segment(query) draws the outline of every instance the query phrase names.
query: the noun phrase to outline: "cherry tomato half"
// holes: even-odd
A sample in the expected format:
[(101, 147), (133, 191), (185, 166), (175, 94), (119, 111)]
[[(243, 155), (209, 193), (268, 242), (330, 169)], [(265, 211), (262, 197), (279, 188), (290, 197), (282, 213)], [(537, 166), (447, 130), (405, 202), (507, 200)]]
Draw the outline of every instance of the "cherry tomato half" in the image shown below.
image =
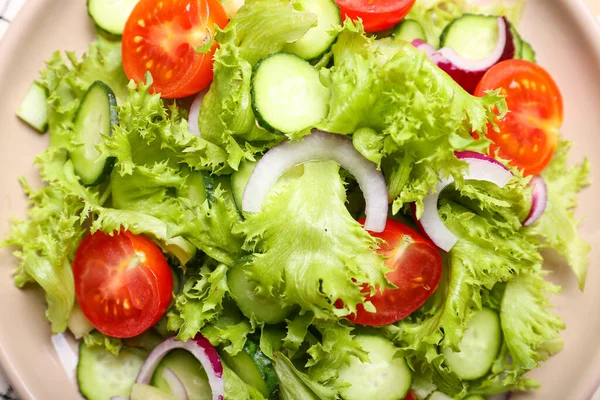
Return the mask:
[(392, 27), (402, 20), (409, 12), (415, 3), (415, 0), (335, 0), (340, 8), (343, 20), (347, 17), (354, 20), (361, 18), (366, 32), (378, 32)]
[[(367, 312), (362, 305), (358, 305), (356, 315), (350, 315), (349, 320), (358, 324), (376, 326), (390, 324), (405, 318), (421, 306), (434, 292), (437, 288), (442, 274), (442, 259), (440, 254), (433, 244), (410, 227), (394, 220), (388, 219), (385, 230), (380, 233), (369, 232), (374, 236), (382, 239), (388, 242), (379, 249), (379, 253), (388, 257), (386, 264), (391, 270), (386, 275), (390, 282), (398, 287), (394, 289), (387, 289), (368, 298), (376, 308), (376, 313)], [(364, 224), (364, 219), (358, 221)]]
[(413, 393), (409, 391), (407, 395), (404, 399), (405, 400), (417, 400)]
[(172, 297), (173, 281), (170, 268), (163, 254), (156, 244), (144, 236), (136, 235), (123, 231), (119, 233), (115, 232), (113, 236), (98, 231), (83, 239), (76, 253), (73, 268), (77, 300), (84, 314), (96, 329), (107, 335), (120, 338), (134, 337), (152, 326), (162, 317), (170, 303)]
[(562, 97), (557, 85), (548, 72), (539, 65), (523, 60), (506, 60), (492, 67), (483, 77), (475, 91), (475, 96), (483, 96), (487, 90), (501, 88), (501, 94), (505, 95), (509, 111), (505, 117), (498, 121), (499, 131), (495, 132), (492, 126), (488, 127), (487, 137), (494, 142), (490, 148), (490, 155), (495, 154), (497, 149), (500, 157), (510, 160), (512, 165), (522, 169), (525, 175), (535, 175), (544, 170), (551, 160), (556, 149), (558, 140), (558, 132), (563, 120), (563, 106)]
[(217, 45), (215, 41), (208, 52), (200, 53), (195, 50), (213, 41), (215, 30), (215, 24), (222, 28), (227, 24), (228, 20), (221, 3), (217, 0), (141, 0), (135, 7), (127, 20), (122, 38), (122, 54), (124, 70), (128, 78), (138, 83), (145, 81), (145, 72), (150, 71), (153, 79), (152, 90), (167, 98), (179, 98), (188, 96), (198, 92), (207, 86), (213, 79), (213, 55)]

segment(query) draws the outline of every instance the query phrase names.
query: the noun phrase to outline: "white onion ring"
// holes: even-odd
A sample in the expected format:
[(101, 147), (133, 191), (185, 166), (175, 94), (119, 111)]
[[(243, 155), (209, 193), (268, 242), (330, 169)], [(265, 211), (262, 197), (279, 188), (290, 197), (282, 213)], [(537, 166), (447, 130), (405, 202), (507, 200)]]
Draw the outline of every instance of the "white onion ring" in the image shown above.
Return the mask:
[[(435, 192), (425, 197), (424, 202), (424, 211), (420, 220), (418, 221), (424, 232), (439, 248), (447, 252), (455, 245), (458, 239), (444, 224), (439, 215), (438, 210), (438, 202), (439, 194), (449, 185), (454, 182), (454, 178), (450, 177), (439, 182)], [(479, 153), (469, 151), (455, 152), (457, 158), (467, 162), (468, 166), (468, 170), (464, 176), (464, 180), (472, 180), (487, 181), (493, 183), (502, 189), (512, 178), (512, 173), (502, 164), (494, 159)]]
[(381, 232), (385, 229), (388, 211), (387, 188), (383, 174), (377, 170), (376, 165), (362, 156), (354, 147), (351, 140), (346, 136), (319, 131), (315, 131), (311, 134), (306, 136), (300, 141), (286, 141), (271, 149), (260, 159), (251, 175), (244, 191), (242, 202), (242, 208), (244, 212), (259, 212), (265, 199), (275, 182), (288, 170), (300, 164), (311, 161), (324, 160), (331, 160), (337, 163), (355, 177), (365, 197), (366, 207), (365, 211), (366, 217), (364, 229), (374, 232)]
[(199, 118), (200, 110), (203, 100), (209, 89), (208, 87), (198, 93), (191, 104), (188, 116), (188, 130), (197, 136), (201, 138), (201, 134), (198, 122)]
[(143, 364), (139, 373), (136, 379), (136, 383), (149, 384), (154, 372), (161, 361), (172, 349), (183, 349), (188, 351), (199, 360), (207, 375), (212, 392), (212, 400), (224, 400), (224, 390), (223, 367), (219, 355), (215, 349), (206, 338), (199, 334), (195, 338), (184, 342), (176, 341), (174, 337), (167, 339), (155, 347)]
[(165, 368), (163, 372), (163, 377), (169, 386), (174, 396), (180, 400), (188, 400), (188, 394), (186, 389), (183, 383), (173, 370), (169, 368)]
[(529, 213), (526, 219), (522, 223), (523, 226), (528, 226), (534, 223), (543, 213), (547, 205), (547, 187), (542, 177), (536, 176), (531, 179), (529, 186), (533, 186), (532, 195), (532, 205)]

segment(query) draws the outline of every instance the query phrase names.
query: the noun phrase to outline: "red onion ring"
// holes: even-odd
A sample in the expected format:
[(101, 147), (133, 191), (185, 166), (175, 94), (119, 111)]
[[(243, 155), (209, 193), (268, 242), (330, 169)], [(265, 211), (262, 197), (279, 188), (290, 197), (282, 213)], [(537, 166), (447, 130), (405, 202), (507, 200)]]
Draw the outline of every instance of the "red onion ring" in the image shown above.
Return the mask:
[(411, 42), (417, 49), (425, 51), (429, 59), (448, 74), (468, 92), (472, 94), (475, 90), (477, 85), (483, 76), (491, 67), (500, 62), (514, 57), (515, 53), (515, 48), (512, 34), (510, 30), (510, 25), (504, 16), (497, 19), (498, 29), (498, 40), (495, 48), (489, 56), (479, 60), (472, 60), (461, 56), (453, 49), (449, 47), (444, 47), (436, 52), (434, 47), (418, 39)]
[(174, 371), (169, 368), (165, 368), (163, 372), (163, 377), (169, 386), (174, 396), (181, 400), (188, 400), (188, 394), (184, 384), (180, 379), (175, 373)]
[(225, 395), (224, 390), (223, 367), (219, 356), (216, 350), (206, 338), (199, 334), (195, 338), (184, 342), (176, 341), (174, 337), (167, 339), (158, 345), (150, 354), (142, 366), (135, 383), (149, 384), (153, 374), (162, 359), (166, 356), (168, 352), (174, 349), (183, 349), (188, 351), (197, 358), (202, 365), (207, 375), (212, 392), (212, 400), (223, 400)]
[[(444, 179), (438, 183), (435, 192), (425, 197), (424, 201), (424, 211), (418, 223), (423, 231), (432, 241), (435, 245), (446, 252), (450, 251), (456, 243), (458, 239), (444, 224), (439, 215), (438, 210), (438, 202), (439, 194), (449, 185), (454, 182), (454, 178), (450, 177)], [(493, 183), (502, 188), (509, 182), (513, 175), (508, 168), (496, 160), (492, 158), (482, 154), (470, 151), (455, 152), (457, 158), (467, 162), (468, 166), (468, 170), (464, 175), (464, 180), (472, 180), (487, 181)]]
[(188, 116), (188, 130), (197, 136), (201, 138), (201, 134), (198, 122), (199, 118), (200, 110), (203, 100), (209, 89), (205, 88), (195, 96), (194, 100), (191, 104)]
[(532, 195), (532, 205), (528, 215), (526, 219), (522, 223), (523, 226), (529, 226), (535, 222), (543, 213), (547, 205), (547, 187), (542, 177), (540, 176), (534, 176), (528, 185), (533, 186)]

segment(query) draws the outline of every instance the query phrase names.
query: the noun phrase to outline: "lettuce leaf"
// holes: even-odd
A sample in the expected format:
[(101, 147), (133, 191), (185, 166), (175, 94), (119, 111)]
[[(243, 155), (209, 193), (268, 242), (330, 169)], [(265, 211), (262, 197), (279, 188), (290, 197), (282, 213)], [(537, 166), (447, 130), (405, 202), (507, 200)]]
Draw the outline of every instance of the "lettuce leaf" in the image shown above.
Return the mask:
[(285, 45), (300, 39), (316, 22), (316, 14), (298, 11), (290, 0), (254, 0), (245, 3), (225, 29), (217, 34), (217, 41), (221, 44), (214, 56), (214, 80), (202, 103), (199, 119), (199, 126), (202, 138), (221, 150), (218, 160), (212, 159), (210, 165), (212, 171), (218, 173), (228, 173), (238, 169), (240, 163), (245, 160), (253, 161), (255, 153), (262, 152), (278, 143), (284, 138), (257, 126), (252, 108), (251, 93), (251, 79), (253, 66), (261, 59), (271, 54), (282, 50)]
[(575, 208), (577, 204), (577, 194), (590, 183), (588, 178), (589, 172), (589, 163), (586, 158), (581, 164), (570, 167), (568, 163), (568, 154), (571, 146), (570, 142), (564, 140), (559, 143), (558, 148), (550, 164), (542, 175), (547, 187), (548, 195), (548, 200), (546, 208), (540, 218), (531, 227), (527, 229), (528, 233), (540, 239), (540, 247), (545, 248), (552, 248), (565, 257), (576, 277), (581, 291), (584, 287), (589, 263), (590, 246), (582, 238), (578, 232), (579, 222), (575, 217)]
[(265, 201), (261, 212), (249, 214), (234, 232), (241, 232), (245, 237), (244, 249), (253, 253), (246, 267), (249, 278), (256, 281), (261, 292), (271, 293), (276, 289), (283, 293), (283, 304), (298, 304), (306, 311), (312, 311), (317, 318), (329, 318), (348, 314), (355, 311), (356, 305), (364, 302), (365, 293), (360, 293), (363, 284), (379, 288), (388, 287), (389, 283), (385, 277), (386, 268), (382, 257), (375, 252), (377, 242), (350, 215), (345, 206), (346, 195), (344, 185), (338, 173), (339, 166), (332, 162), (312, 162), (304, 165), (303, 176), (289, 180), (289, 184), (275, 188)]
[(298, 399), (307, 400), (334, 400), (338, 398), (336, 390), (320, 384), (311, 379), (304, 373), (298, 370), (294, 364), (282, 353), (278, 352), (273, 354), (274, 362), (274, 368), (280, 383), (280, 395), (283, 400), (294, 400)]
[(475, 138), (473, 132), (482, 133), (493, 120), (495, 108), (502, 116), (506, 111), (506, 102), (497, 92), (490, 92), (483, 98), (474, 97), (463, 90), (452, 78), (429, 61), (423, 52), (402, 41), (394, 42), (388, 57), (379, 57), (381, 50), (376, 41), (365, 36), (362, 28), (347, 21), (333, 49), (334, 66), (321, 71), (324, 84), (332, 91), (329, 116), (319, 127), (324, 130), (339, 133), (349, 134), (358, 130), (359, 136), (355, 141), (358, 149), (365, 157), (381, 164), (388, 184), (388, 194), (393, 203), (393, 214), (397, 213), (405, 204), (415, 202), (418, 216), (422, 214), (422, 200), (436, 185), (440, 176), (452, 176), (460, 183), (465, 164), (454, 157), (455, 150), (468, 150), (485, 151), (490, 144), (483, 134)]
[(243, 381), (236, 373), (225, 365), (223, 365), (224, 372), (223, 376), (225, 387), (225, 398), (233, 400), (266, 400), (259, 390)]
[(536, 368), (540, 362), (544, 361), (562, 349), (563, 342), (559, 332), (565, 328), (564, 322), (551, 311), (552, 306), (547, 296), (559, 293), (561, 288), (543, 279), (543, 273), (539, 272), (535, 274), (523, 274), (507, 284), (502, 302), (500, 315), (504, 338), (513, 361), (508, 375), (513, 375)]

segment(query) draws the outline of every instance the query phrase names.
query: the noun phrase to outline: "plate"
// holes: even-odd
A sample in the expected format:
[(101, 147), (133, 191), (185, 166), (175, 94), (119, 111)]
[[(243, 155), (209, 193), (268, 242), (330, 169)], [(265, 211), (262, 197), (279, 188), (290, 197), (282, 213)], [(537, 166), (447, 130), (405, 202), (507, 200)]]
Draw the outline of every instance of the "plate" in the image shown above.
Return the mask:
[[(584, 238), (592, 244), (591, 265), (585, 295), (579, 292), (574, 278), (562, 260), (550, 257), (545, 266), (553, 272), (550, 279), (565, 286), (564, 292), (553, 300), (557, 311), (566, 321), (567, 329), (563, 333), (566, 348), (531, 375), (541, 381), (543, 387), (535, 392), (516, 396), (520, 400), (589, 400), (600, 383), (600, 247), (600, 212), (597, 207), (600, 194), (600, 33), (591, 15), (580, 0), (530, 0), (521, 27), (523, 37), (532, 43), (537, 52), (539, 63), (548, 69), (557, 81), (563, 93), (565, 106), (565, 120), (563, 132), (567, 138), (574, 140), (573, 162), (586, 156), (592, 159), (592, 179), (598, 183), (583, 192), (578, 215), (586, 218), (581, 228)], [(93, 25), (87, 14), (84, 0), (34, 0), (26, 5), (0, 44), (0, 236), (4, 236), (8, 229), (7, 222), (12, 216), (21, 217), (25, 216), (26, 202), (17, 178), (24, 175), (32, 183), (40, 182), (32, 160), (48, 145), (48, 137), (39, 135), (19, 121), (14, 114), (27, 89), (46, 59), (57, 49), (83, 52), (94, 36)], [(42, 294), (33, 288), (17, 290), (10, 276), (16, 264), (8, 249), (0, 249), (0, 362), (23, 400), (63, 399), (70, 400), (81, 399), (73, 380), (72, 351), (61, 336), (53, 338), (44, 317), (45, 307)]]

